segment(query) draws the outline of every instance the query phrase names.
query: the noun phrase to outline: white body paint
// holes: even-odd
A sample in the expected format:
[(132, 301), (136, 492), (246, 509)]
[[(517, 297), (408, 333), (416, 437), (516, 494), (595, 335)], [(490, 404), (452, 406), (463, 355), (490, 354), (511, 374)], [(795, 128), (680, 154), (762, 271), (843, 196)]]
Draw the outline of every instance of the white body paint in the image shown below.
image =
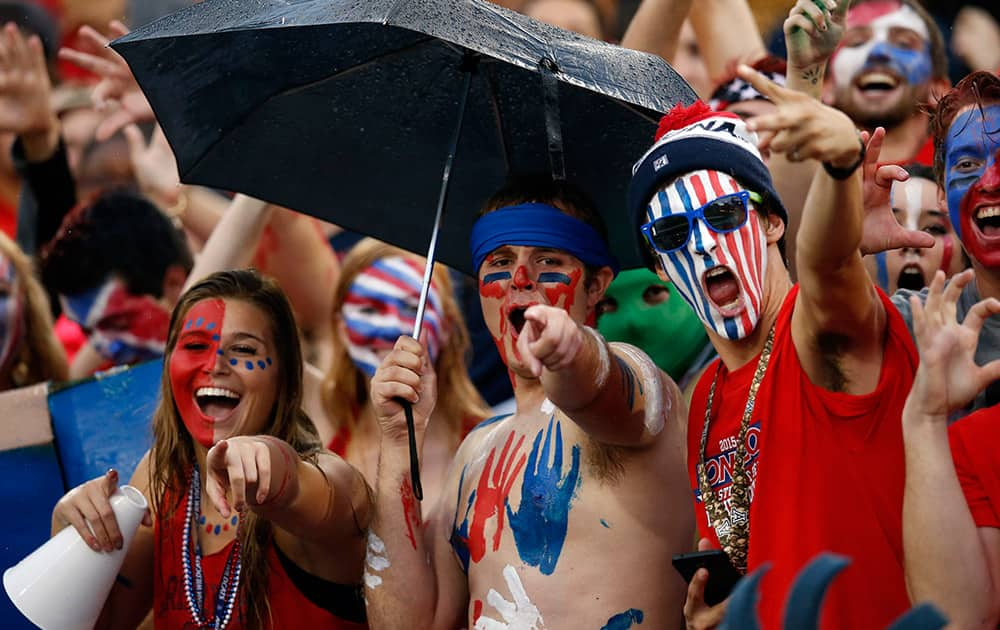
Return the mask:
[(516, 571), (510, 564), (503, 569), (503, 575), (508, 588), (513, 598), (513, 602), (507, 600), (493, 588), (487, 593), (487, 602), (499, 612), (504, 621), (499, 621), (482, 615), (475, 623), (474, 630), (544, 630), (544, 622), (538, 609), (530, 600)]
[(900, 9), (874, 19), (868, 25), (872, 29), (873, 37), (863, 45), (854, 47), (843, 47), (837, 52), (832, 61), (832, 67), (835, 84), (841, 88), (846, 87), (853, 82), (860, 70), (864, 67), (872, 48), (879, 43), (889, 42), (889, 30), (894, 27), (900, 27), (909, 29), (921, 35), (926, 42), (930, 40), (926, 26), (919, 16), (911, 7), (903, 5)]
[(368, 537), (366, 559), (366, 565), (363, 577), (366, 587), (374, 589), (382, 584), (382, 578), (375, 573), (380, 573), (391, 566), (386, 553), (384, 542), (371, 530)]
[(584, 326), (583, 329), (593, 337), (598, 346), (599, 354), (599, 360), (598, 373), (595, 382), (595, 386), (599, 389), (603, 387), (607, 381), (610, 371), (610, 359), (605, 338), (596, 330), (588, 326)]
[(647, 430), (652, 436), (660, 433), (664, 427), (665, 417), (672, 407), (671, 399), (664, 397), (664, 387), (661, 377), (661, 371), (648, 355), (632, 345), (621, 342), (612, 342), (610, 347), (632, 361), (640, 370), (639, 377), (643, 385), (644, 407), (644, 422)]

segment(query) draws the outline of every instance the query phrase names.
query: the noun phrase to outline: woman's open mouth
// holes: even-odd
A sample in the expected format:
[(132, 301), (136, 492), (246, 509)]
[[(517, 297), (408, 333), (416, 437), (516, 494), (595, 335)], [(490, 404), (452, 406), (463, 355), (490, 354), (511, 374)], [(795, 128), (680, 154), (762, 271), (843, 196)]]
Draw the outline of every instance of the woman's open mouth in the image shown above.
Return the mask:
[(241, 399), (241, 395), (237, 392), (228, 389), (216, 387), (201, 387), (195, 391), (195, 401), (199, 409), (204, 416), (218, 420), (223, 420), (233, 413)]
[(897, 281), (897, 288), (918, 291), (928, 285), (922, 269), (917, 263), (910, 263), (901, 268)]

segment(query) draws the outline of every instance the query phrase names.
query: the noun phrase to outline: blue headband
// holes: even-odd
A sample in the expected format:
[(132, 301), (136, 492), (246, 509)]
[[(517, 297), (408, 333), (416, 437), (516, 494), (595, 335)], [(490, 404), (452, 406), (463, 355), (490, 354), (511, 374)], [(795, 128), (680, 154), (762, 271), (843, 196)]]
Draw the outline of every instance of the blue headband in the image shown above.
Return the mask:
[(477, 273), (488, 254), (504, 245), (547, 247), (568, 252), (587, 265), (598, 267), (609, 266), (617, 275), (619, 268), (618, 262), (608, 249), (606, 242), (595, 229), (582, 221), (566, 214), (551, 205), (536, 203), (526, 203), (498, 209), (479, 218), (473, 228), (470, 240), (474, 268)]

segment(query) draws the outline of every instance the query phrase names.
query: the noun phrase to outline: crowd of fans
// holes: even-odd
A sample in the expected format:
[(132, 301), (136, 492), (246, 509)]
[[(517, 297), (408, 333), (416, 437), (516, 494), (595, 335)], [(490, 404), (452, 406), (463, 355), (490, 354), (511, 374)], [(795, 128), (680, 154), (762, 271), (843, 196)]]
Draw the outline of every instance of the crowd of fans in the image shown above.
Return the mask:
[[(1000, 619), (1000, 455), (992, 445), (1000, 425), (1000, 185), (1000, 11), (994, 2), (941, 3), (916, 0), (497, 0), (500, 5), (586, 36), (663, 56), (703, 99), (670, 111), (637, 159), (623, 216), (645, 255), (648, 269), (618, 270), (600, 213), (569, 183), (536, 176), (514, 178), (483, 205), (471, 243), (476, 279), (435, 265), (419, 341), (411, 338), (424, 272), (421, 257), (244, 195), (181, 184), (170, 146), (125, 61), (106, 44), (133, 28), (191, 3), (179, 0), (2, 0), (0, 9), (0, 391), (85, 377), (115, 366), (163, 360), (161, 401), (151, 421), (153, 441), (130, 481), (150, 499), (151, 513), (132, 544), (97, 627), (559, 628), (716, 627), (725, 617), (728, 602), (705, 601), (714, 573), (702, 567), (687, 584), (671, 565), (674, 554), (721, 549), (740, 574), (768, 566), (758, 611), (766, 627), (780, 627), (787, 591), (797, 572), (819, 552), (837, 551), (852, 562), (826, 596), (823, 628), (885, 627), (914, 604), (931, 601), (959, 628), (996, 627)], [(53, 509), (52, 531), (71, 526), (98, 552), (123, 544), (108, 499), (120, 481), (114, 470), (68, 492)], [(424, 490), (412, 486), (408, 432), (401, 401), (412, 403)]]

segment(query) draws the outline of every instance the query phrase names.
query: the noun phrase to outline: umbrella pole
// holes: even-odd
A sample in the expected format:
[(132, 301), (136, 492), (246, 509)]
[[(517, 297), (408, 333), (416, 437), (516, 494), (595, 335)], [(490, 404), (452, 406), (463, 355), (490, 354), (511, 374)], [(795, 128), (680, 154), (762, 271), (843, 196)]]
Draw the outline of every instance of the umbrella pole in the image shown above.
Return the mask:
[[(474, 67), (474, 60), (469, 64), (471, 58), (468, 56), (463, 62), (463, 69), (465, 73), (464, 84), (460, 99), (458, 115), (446, 159), (432, 233), (426, 256), (426, 263), (412, 337), (418, 340), (420, 336), (426, 303), (430, 287), (443, 211), (447, 198), (450, 176), (461, 133)], [(410, 471), (414, 495), (417, 500), (422, 500), (423, 496), (420, 474), (412, 405), (404, 401), (403, 405), (407, 423), (410, 460)]]

